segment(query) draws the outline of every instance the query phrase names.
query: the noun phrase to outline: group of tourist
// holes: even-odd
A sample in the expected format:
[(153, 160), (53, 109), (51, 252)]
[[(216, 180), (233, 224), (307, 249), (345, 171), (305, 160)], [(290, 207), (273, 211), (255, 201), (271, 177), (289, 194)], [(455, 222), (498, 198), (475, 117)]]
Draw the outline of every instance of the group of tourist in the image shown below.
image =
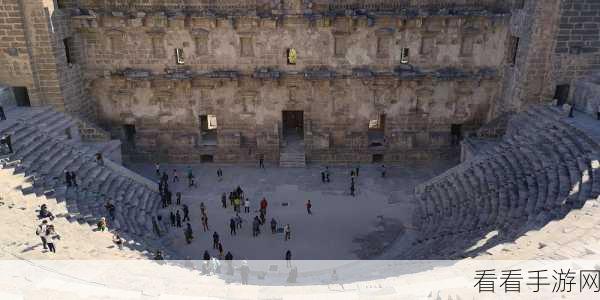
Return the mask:
[(53, 253), (56, 253), (56, 244), (60, 239), (60, 235), (56, 231), (54, 225), (49, 223), (49, 221), (45, 219), (36, 227), (36, 235), (40, 237), (42, 244), (44, 250), (48, 250)]

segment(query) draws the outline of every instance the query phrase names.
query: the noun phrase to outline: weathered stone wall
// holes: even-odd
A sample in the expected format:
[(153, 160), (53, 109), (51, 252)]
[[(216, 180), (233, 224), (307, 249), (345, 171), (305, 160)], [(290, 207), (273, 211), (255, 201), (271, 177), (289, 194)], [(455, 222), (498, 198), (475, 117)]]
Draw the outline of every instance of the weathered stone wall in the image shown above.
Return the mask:
[(557, 85), (568, 84), (600, 69), (600, 3), (593, 0), (549, 0), (545, 1), (525, 1), (523, 9), (514, 10), (512, 14), (510, 31), (512, 36), (520, 38), (516, 62), (513, 66), (506, 66), (504, 74), (504, 84), (502, 100), (497, 105), (496, 114), (506, 111), (517, 111), (523, 108), (525, 104), (552, 101)]
[(553, 86), (548, 95), (553, 96), (553, 89), (555, 85), (564, 84), (571, 84), (571, 93), (573, 90), (574, 81), (587, 75), (600, 71), (600, 2), (591, 0), (573, 0), (567, 1), (563, 0), (560, 4), (560, 16), (558, 20), (558, 28), (554, 38), (555, 44), (553, 51), (551, 66), (551, 70)]
[[(23, 46), (14, 56), (0, 55), (0, 62), (11, 70), (6, 80), (20, 78), (14, 66), (22, 70), (22, 84), (4, 83), (29, 87), (33, 105), (48, 103), (60, 109), (85, 117), (98, 117), (99, 122), (124, 139), (123, 125), (135, 125), (135, 149), (126, 142), (129, 156), (150, 159), (162, 158), (177, 161), (198, 161), (203, 154), (211, 154), (219, 161), (253, 160), (261, 153), (269, 160), (277, 160), (282, 139), (282, 110), (304, 110), (304, 135), (308, 160), (316, 161), (369, 161), (372, 154), (385, 154), (385, 160), (424, 159), (449, 153), (451, 124), (463, 124), (462, 130), (475, 129), (495, 115), (492, 109), (502, 96), (502, 80), (507, 58), (510, 8), (520, 1), (479, 0), (372, 0), (362, 1), (246, 0), (150, 1), (44, 0), (6, 1), (15, 14), (14, 39), (7, 38), (6, 47)], [(216, 114), (218, 122), (217, 145), (205, 145), (200, 134), (198, 115)], [(383, 114), (386, 118), (383, 147), (369, 148), (368, 123)], [(295, 65), (287, 64), (286, 50), (294, 48), (299, 56)], [(176, 48), (183, 50), (185, 64), (176, 64)], [(402, 61), (403, 48), (409, 49), (408, 64)], [(70, 62), (67, 61), (64, 39), (68, 39)]]
[[(97, 102), (100, 121), (120, 136), (123, 123), (136, 126), (136, 147), (132, 155), (148, 159), (158, 157), (175, 161), (198, 161), (203, 154), (213, 154), (218, 161), (254, 160), (261, 153), (269, 160), (278, 160), (283, 110), (304, 110), (305, 141), (309, 161), (369, 161), (372, 154), (385, 154), (386, 160), (425, 159), (447, 152), (450, 142), (450, 124), (465, 124), (464, 129), (475, 129), (487, 119), (491, 104), (498, 98), (500, 75), (498, 70), (506, 61), (507, 13), (489, 13), (472, 16), (448, 15), (431, 17), (379, 16), (372, 18), (330, 17), (314, 22), (304, 16), (286, 15), (280, 19), (249, 17), (224, 18), (182, 15), (170, 17), (164, 14), (139, 12), (127, 14), (117, 13), (75, 16), (73, 22), (83, 42), (86, 77), (91, 79), (90, 92)], [(215, 114), (218, 121), (218, 146), (203, 146), (200, 135), (198, 115)], [(370, 149), (367, 135), (369, 120), (377, 119), (380, 114), (386, 114), (385, 138), (387, 143), (383, 149)], [(288, 66), (285, 53), (288, 48), (297, 49), (298, 64)], [(175, 65), (175, 48), (183, 48), (185, 65)], [(410, 48), (409, 64), (401, 64), (401, 48)]]
[(0, 74), (0, 83), (10, 86), (21, 86), (27, 88), (31, 103), (33, 106), (49, 104), (60, 110), (86, 117), (93, 117), (93, 107), (86, 99), (83, 89), (84, 84), (80, 67), (75, 64), (67, 64), (63, 39), (71, 36), (70, 23), (70, 12), (57, 8), (53, 0), (3, 0), (0, 9), (0, 66), (3, 70)]

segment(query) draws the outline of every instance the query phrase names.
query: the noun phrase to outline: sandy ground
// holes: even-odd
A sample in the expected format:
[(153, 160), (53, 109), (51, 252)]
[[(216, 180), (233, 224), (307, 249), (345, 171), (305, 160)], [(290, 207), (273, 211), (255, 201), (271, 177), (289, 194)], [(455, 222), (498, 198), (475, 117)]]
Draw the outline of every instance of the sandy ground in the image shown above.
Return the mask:
[[(402, 235), (404, 226), (410, 224), (413, 205), (410, 196), (415, 185), (435, 176), (450, 166), (446, 161), (433, 163), (387, 166), (387, 178), (381, 178), (378, 165), (362, 165), (357, 180), (356, 197), (350, 196), (350, 167), (331, 167), (331, 183), (322, 183), (320, 175), (323, 166), (313, 166), (306, 168), (281, 168), (267, 165), (266, 169), (260, 169), (255, 166), (238, 166), (206, 164), (192, 166), (198, 187), (189, 189), (187, 185), (186, 173), (187, 165), (161, 165), (161, 170), (167, 170), (170, 177), (170, 187), (173, 192), (182, 192), (182, 202), (190, 207), (191, 223), (195, 238), (190, 246), (185, 243), (183, 228), (171, 228), (166, 246), (177, 253), (179, 259), (199, 259), (206, 249), (212, 255), (218, 255), (217, 251), (212, 249), (212, 233), (217, 230), (226, 252), (231, 251), (235, 259), (283, 259), (286, 251), (291, 250), (294, 259), (349, 259), (374, 257), (391, 245), (394, 240)], [(228, 193), (239, 185), (244, 190), (251, 203), (251, 214), (240, 213), (244, 220), (243, 228), (233, 237), (229, 231), (229, 219), (235, 215), (231, 207), (223, 209), (220, 200), (223, 192)], [(258, 214), (259, 202), (264, 196), (268, 202), (267, 225), (262, 226), (260, 236), (252, 238), (251, 221)], [(274, 217), (279, 225), (290, 224), (292, 231), (292, 240), (285, 241), (282, 233), (272, 234), (268, 222)], [(153, 180), (157, 180), (153, 164), (139, 164), (128, 167)], [(210, 228), (210, 232), (203, 232), (200, 217), (200, 205), (203, 201), (207, 208)], [(181, 206), (174, 205), (160, 212), (167, 220), (170, 211), (181, 210)], [(313, 205), (313, 215), (307, 215), (305, 203), (310, 199)], [(172, 183), (173, 169), (177, 169), (180, 179), (178, 183)], [(217, 181), (216, 170), (220, 167), (225, 175), (222, 181)], [(382, 243), (377, 237), (387, 240)], [(357, 237), (364, 242), (357, 243)]]

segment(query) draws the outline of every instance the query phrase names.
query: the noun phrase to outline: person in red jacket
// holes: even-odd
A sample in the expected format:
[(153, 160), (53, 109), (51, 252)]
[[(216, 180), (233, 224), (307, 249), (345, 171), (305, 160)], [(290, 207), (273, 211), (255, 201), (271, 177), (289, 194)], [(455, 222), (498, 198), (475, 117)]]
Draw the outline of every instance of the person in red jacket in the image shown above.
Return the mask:
[(266, 216), (266, 212), (268, 204), (268, 203), (266, 199), (267, 198), (263, 198), (260, 203), (260, 209)]

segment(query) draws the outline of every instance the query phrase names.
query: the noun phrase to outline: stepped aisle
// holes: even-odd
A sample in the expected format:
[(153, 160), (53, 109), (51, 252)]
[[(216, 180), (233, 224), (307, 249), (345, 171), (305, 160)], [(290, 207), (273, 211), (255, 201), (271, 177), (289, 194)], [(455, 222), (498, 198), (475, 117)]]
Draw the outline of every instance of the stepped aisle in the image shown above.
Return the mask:
[[(470, 256), (504, 242), (510, 241), (532, 230), (537, 230), (554, 220), (562, 219), (574, 210), (582, 209), (588, 201), (597, 199), (600, 194), (600, 142), (593, 131), (593, 126), (578, 126), (583, 123), (590, 124), (586, 115), (578, 115), (576, 119), (566, 118), (561, 110), (548, 106), (534, 106), (524, 112), (516, 115), (511, 119), (502, 142), (479, 153), (476, 157), (451, 169), (437, 177), (417, 187), (415, 191), (418, 207), (413, 223), (420, 232), (420, 238), (415, 241), (413, 248), (407, 251), (405, 258), (457, 258)], [(591, 202), (586, 207), (593, 210), (595, 205)]]
[[(160, 246), (160, 237), (154, 229), (153, 221), (158, 213), (160, 198), (155, 183), (105, 158), (103, 166), (96, 164), (94, 155), (99, 147), (87, 147), (77, 136), (76, 120), (65, 114), (57, 112), (49, 108), (14, 108), (7, 109), (8, 120), (0, 123), (0, 135), (11, 134), (14, 153), (1, 156), (2, 168), (11, 171), (12, 176), (22, 176), (26, 182), (18, 187), (22, 193), (55, 199), (59, 203), (64, 203), (67, 210), (64, 216), (67, 220), (95, 226), (99, 219), (108, 215), (104, 206), (109, 197), (116, 208), (115, 220), (109, 220), (109, 229), (118, 232), (127, 239), (132, 240), (149, 242), (155, 247)], [(73, 171), (77, 174), (78, 188), (67, 188), (64, 180), (66, 171)], [(160, 233), (164, 228), (157, 223)]]

